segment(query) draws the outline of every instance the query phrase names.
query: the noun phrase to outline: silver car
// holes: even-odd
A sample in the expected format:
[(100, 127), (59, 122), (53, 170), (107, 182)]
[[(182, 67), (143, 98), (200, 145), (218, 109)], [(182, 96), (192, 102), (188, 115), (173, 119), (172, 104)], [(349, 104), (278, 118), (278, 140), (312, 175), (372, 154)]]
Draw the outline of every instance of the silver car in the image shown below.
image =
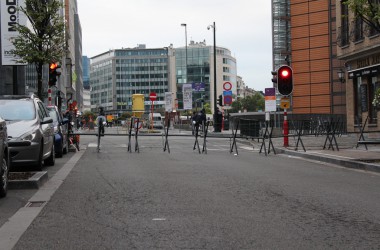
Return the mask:
[(0, 117), (6, 120), (8, 133), (8, 143), (12, 167), (17, 166), (29, 166), (41, 170), (44, 163), (51, 166), (55, 164), (54, 137), (54, 130), (52, 126), (53, 121), (49, 114), (46, 107), (42, 101), (33, 95), (29, 96), (0, 96)]
[(8, 187), (9, 167), (9, 152), (8, 147), (7, 130), (6, 123), (0, 116), (0, 169), (0, 198), (5, 197), (7, 194)]

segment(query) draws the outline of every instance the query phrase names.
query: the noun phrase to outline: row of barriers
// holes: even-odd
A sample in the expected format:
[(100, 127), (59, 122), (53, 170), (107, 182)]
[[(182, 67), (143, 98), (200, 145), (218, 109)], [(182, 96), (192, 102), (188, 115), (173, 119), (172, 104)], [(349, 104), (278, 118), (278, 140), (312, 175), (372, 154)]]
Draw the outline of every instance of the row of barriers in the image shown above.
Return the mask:
[[(293, 115), (288, 116), (289, 134), (313, 135), (317, 136), (321, 135), (325, 135), (334, 131), (334, 134), (339, 135), (346, 134), (347, 130), (346, 119), (344, 115), (311, 115), (308, 117), (304, 115), (301, 116)], [(235, 127), (238, 121), (240, 132), (240, 136), (254, 138), (258, 138), (263, 136), (263, 131), (266, 126), (266, 121), (262, 119), (235, 117), (231, 122), (233, 127)], [(274, 120), (269, 120), (270, 127), (274, 127)], [(283, 130), (283, 120), (279, 125), (279, 129)]]

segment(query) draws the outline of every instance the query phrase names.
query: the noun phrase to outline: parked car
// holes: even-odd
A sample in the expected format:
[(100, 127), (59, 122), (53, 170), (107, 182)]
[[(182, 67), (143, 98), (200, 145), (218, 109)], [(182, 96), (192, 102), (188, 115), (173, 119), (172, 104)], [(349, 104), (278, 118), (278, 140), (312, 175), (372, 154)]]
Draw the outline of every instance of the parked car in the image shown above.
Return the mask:
[(52, 125), (53, 120), (49, 115), (49, 113), (46, 107), (42, 101), (34, 95), (28, 96), (13, 96), (7, 95), (9, 96), (0, 96), (0, 116), (6, 121), (8, 134), (8, 143), (11, 162), (11, 166), (29, 166), (41, 170), (44, 163), (51, 166), (55, 164), (54, 137), (54, 131)]
[(0, 198), (5, 197), (7, 193), (8, 187), (9, 167), (10, 169), (9, 152), (8, 148), (7, 129), (6, 122), (1, 117), (0, 120), (0, 157), (1, 161), (0, 166)]
[(58, 109), (58, 107), (54, 106), (48, 106), (47, 108), (49, 112), (50, 117), (53, 119), (54, 135), (54, 144), (56, 157), (61, 157), (68, 152), (68, 124), (69, 120), (67, 118), (63, 118)]

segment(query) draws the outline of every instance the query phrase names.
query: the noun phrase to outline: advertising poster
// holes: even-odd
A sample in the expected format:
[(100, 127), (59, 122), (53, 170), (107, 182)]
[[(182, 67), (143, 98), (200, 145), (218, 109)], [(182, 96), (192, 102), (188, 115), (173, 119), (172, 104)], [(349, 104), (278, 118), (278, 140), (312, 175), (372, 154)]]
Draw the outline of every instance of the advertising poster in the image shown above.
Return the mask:
[(183, 109), (186, 110), (191, 110), (192, 108), (192, 84), (183, 84)]
[(170, 92), (165, 92), (165, 111), (168, 112), (172, 112), (173, 110), (173, 102), (172, 93)]
[(11, 42), (12, 39), (19, 36), (19, 33), (15, 29), (15, 25), (18, 23), (22, 25), (27, 25), (27, 18), (21, 11), (17, 11), (19, 7), (24, 5), (24, 0), (1, 0), (0, 12), (1, 20), (1, 43), (2, 57), (1, 59), (2, 65), (26, 65), (19, 63), (15, 62), (20, 58), (15, 57), (15, 55), (11, 51), (15, 48)]

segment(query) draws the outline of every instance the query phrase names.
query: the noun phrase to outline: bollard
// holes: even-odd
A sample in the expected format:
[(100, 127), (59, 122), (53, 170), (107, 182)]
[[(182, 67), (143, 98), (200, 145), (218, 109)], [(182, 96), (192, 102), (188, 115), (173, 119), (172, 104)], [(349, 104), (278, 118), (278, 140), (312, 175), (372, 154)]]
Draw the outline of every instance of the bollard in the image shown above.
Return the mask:
[(284, 117), (283, 128), (284, 142), (283, 146), (285, 147), (289, 147), (289, 142), (288, 138), (289, 130), (287, 118), (287, 112), (285, 108), (284, 111)]

